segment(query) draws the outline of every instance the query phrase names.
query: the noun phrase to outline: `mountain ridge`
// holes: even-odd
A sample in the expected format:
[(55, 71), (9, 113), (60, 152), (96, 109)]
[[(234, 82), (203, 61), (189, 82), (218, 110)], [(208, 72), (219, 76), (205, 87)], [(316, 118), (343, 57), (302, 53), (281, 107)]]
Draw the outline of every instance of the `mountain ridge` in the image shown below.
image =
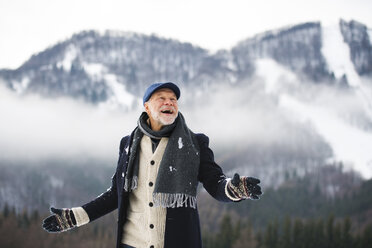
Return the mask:
[[(36, 93), (46, 97), (68, 96), (82, 99), (93, 104), (109, 101), (112, 97), (114, 103), (121, 105), (115, 92), (115, 88), (122, 88), (135, 97), (139, 97), (138, 92), (142, 92), (148, 83), (156, 81), (175, 81), (186, 87), (195, 86), (207, 88), (212, 84), (221, 82), (229, 84), (237, 84), (250, 79), (255, 70), (255, 60), (262, 58), (271, 58), (301, 76), (302, 80), (321, 83), (325, 82), (346, 84), (348, 77), (335, 78), (334, 72), (330, 71), (322, 51), (322, 27), (320, 22), (309, 22), (265, 32), (238, 42), (231, 50), (221, 49), (214, 53), (193, 44), (156, 36), (130, 32), (112, 31), (100, 32), (92, 30), (76, 33), (70, 38), (34, 55), (16, 70), (0, 70), (0, 76), (8, 87), (20, 93)], [(360, 75), (369, 75), (372, 67), (372, 47), (367, 44), (369, 40), (368, 28), (364, 25), (355, 21), (346, 22), (341, 19), (339, 25), (345, 40), (351, 49), (352, 60)], [(127, 107), (137, 103), (133, 100)], [(364, 39), (356, 39), (361, 35)]]

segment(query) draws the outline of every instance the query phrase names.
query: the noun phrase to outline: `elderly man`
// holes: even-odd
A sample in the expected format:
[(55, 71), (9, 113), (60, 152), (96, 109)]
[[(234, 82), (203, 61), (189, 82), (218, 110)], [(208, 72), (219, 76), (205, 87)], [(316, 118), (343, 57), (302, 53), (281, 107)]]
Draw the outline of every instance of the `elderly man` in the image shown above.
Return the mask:
[(209, 194), (218, 200), (226, 202), (240, 201), (244, 199), (258, 199), (261, 192), (258, 179), (247, 177), (241, 177), (236, 173), (232, 181), (224, 175), (220, 167), (215, 163), (213, 153), (209, 146), (209, 138), (203, 134), (195, 134), (187, 127), (184, 117), (178, 110), (178, 100), (180, 96), (180, 90), (174, 83), (156, 83), (149, 86), (144, 95), (143, 102), (145, 109), (138, 121), (138, 125), (130, 135), (121, 139), (118, 164), (109, 189), (92, 201), (80, 207), (68, 209), (59, 209), (51, 208), (52, 215), (44, 220), (43, 227), (49, 232), (62, 232), (88, 223), (118, 208), (117, 248), (146, 248), (195, 248), (202, 247), (198, 212), (196, 199), (198, 182), (200, 181)]

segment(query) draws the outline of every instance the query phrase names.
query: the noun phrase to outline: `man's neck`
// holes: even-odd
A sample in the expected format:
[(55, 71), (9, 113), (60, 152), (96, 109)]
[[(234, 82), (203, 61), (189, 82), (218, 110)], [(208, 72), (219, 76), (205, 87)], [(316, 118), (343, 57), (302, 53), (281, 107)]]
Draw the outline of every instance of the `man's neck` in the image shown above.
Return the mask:
[(156, 132), (161, 130), (163, 126), (163, 125), (160, 124), (149, 117), (148, 122), (149, 127), (154, 131)]

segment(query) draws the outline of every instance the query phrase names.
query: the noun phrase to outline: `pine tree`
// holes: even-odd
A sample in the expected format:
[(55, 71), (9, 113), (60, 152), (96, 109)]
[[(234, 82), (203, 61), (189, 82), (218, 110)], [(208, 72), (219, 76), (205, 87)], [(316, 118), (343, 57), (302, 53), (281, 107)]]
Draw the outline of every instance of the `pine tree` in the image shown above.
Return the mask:
[(7, 203), (6, 202), (3, 210), (3, 215), (5, 218), (9, 216), (10, 212), (9, 207)]
[(30, 220), (28, 215), (27, 210), (23, 210), (22, 214), (21, 215), (17, 217), (17, 222), (19, 227), (26, 228), (28, 228), (30, 225)]
[(214, 235), (211, 234), (208, 230), (204, 230), (203, 233), (202, 239), (203, 247), (208, 248), (212, 248), (216, 247), (215, 244)]
[(236, 236), (236, 234), (231, 222), (231, 218), (229, 215), (225, 215), (222, 220), (220, 226), (220, 230), (216, 239), (216, 247), (224, 248), (228, 248), (232, 247), (232, 245)]
[(257, 242), (256, 242), (253, 230), (251, 225), (249, 222), (247, 223), (237, 225), (236, 231), (237, 230), (239, 230), (239, 234), (240, 234), (234, 242), (233, 248), (256, 248), (257, 246)]
[(308, 220), (304, 227), (304, 231), (302, 235), (303, 241), (303, 247), (306, 248), (312, 248), (316, 247), (315, 243), (316, 229), (316, 223), (314, 220), (310, 219), (311, 220)]
[(327, 221), (326, 232), (326, 244), (328, 248), (337, 248), (334, 245), (334, 216), (332, 215), (330, 215)]
[(353, 245), (353, 238), (351, 234), (351, 221), (348, 217), (344, 219), (344, 221), (342, 229), (342, 234), (341, 241), (342, 245), (341, 248), (343, 247), (345, 248), (352, 247)]
[(326, 248), (325, 230), (324, 229), (324, 221), (321, 219), (316, 222), (316, 223), (314, 243), (314, 247), (319, 248)]
[(292, 246), (292, 238), (291, 240), (292, 232), (292, 224), (291, 220), (289, 216), (287, 216), (284, 221), (284, 224), (282, 236), (280, 238), (279, 247), (282, 248), (291, 248)]
[(369, 224), (364, 230), (363, 235), (361, 239), (361, 246), (359, 247), (368, 248), (372, 248), (372, 224)]
[(32, 213), (31, 217), (31, 221), (35, 221), (39, 219), (39, 214), (38, 210), (34, 210)]
[(261, 231), (259, 231), (256, 235), (256, 241), (257, 243), (256, 248), (262, 248), (264, 247), (264, 243), (263, 236)]
[(303, 247), (303, 229), (304, 229), (302, 221), (298, 219), (296, 219), (294, 224), (293, 231), (293, 247), (298, 248)]
[(269, 223), (268, 227), (267, 225), (265, 236), (264, 239), (264, 243), (265, 247), (270, 248), (274, 248), (278, 247), (279, 234), (278, 233), (278, 222), (276, 221), (273, 223)]
[(333, 243), (333, 247), (341, 248), (343, 246), (342, 241), (342, 228), (340, 223), (337, 223), (334, 228)]

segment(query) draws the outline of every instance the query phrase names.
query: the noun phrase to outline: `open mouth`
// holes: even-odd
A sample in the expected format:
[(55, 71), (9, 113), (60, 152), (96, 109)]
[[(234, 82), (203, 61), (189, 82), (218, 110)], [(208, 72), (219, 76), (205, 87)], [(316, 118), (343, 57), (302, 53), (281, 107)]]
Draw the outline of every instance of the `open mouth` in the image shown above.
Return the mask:
[(162, 110), (161, 113), (166, 114), (173, 114), (173, 110)]

